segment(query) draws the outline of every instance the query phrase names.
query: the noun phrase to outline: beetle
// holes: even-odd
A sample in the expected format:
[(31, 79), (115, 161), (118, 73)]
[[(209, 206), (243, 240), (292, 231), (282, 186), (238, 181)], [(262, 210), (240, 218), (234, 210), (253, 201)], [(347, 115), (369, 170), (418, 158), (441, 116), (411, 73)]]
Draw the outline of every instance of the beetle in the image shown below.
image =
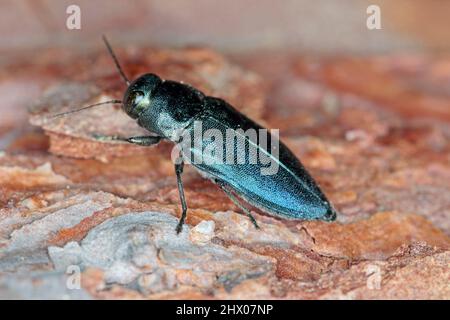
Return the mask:
[[(145, 74), (130, 82), (123, 71), (115, 54), (105, 36), (103, 36), (104, 43), (127, 87), (122, 100), (113, 100), (95, 104), (71, 111), (54, 115), (57, 117), (100, 105), (111, 103), (120, 103), (124, 112), (153, 135), (145, 136), (137, 136), (125, 138), (116, 136), (95, 136), (100, 140), (117, 140), (143, 146), (155, 145), (162, 140), (168, 140), (179, 145), (186, 137), (194, 139), (194, 146), (186, 143), (179, 153), (174, 165), (182, 211), (176, 230), (177, 234), (181, 232), (187, 213), (187, 207), (182, 178), (184, 164), (191, 155), (202, 156), (204, 151), (214, 140), (210, 139), (196, 144), (194, 132), (194, 124), (200, 122), (206, 130), (214, 130), (224, 135), (229, 131), (233, 132), (244, 141), (245, 146), (250, 147), (267, 156), (269, 160), (277, 165), (276, 173), (268, 175), (261, 174), (262, 163), (251, 163), (247, 160), (239, 164), (231, 164), (223, 162), (189, 161), (192, 166), (204, 177), (209, 179), (220, 187), (225, 193), (249, 218), (255, 227), (260, 228), (249, 209), (244, 206), (238, 198), (270, 215), (287, 219), (335, 221), (337, 213), (317, 184), (295, 155), (280, 140), (277, 147), (278, 157), (274, 156), (273, 150), (261, 142), (274, 142), (273, 135), (260, 125), (246, 116), (222, 99), (206, 95), (192, 86), (179, 82), (161, 79), (158, 75), (150, 73)], [(249, 130), (264, 132), (256, 141), (241, 133)], [(235, 159), (243, 152), (233, 142), (232, 150), (237, 153), (230, 158)]]

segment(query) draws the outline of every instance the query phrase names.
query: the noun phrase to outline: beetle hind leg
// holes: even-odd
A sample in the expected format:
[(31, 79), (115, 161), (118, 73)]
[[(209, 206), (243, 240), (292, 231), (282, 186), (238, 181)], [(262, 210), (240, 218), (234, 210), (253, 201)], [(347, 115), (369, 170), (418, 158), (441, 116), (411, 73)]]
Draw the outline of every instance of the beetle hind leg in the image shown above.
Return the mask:
[(218, 180), (215, 181), (218, 185), (236, 206), (238, 206), (249, 218), (252, 223), (255, 227), (256, 229), (260, 229), (259, 225), (258, 225), (256, 220), (248, 209), (244, 206), (241, 203), (237, 198), (226, 186), (222, 181)]

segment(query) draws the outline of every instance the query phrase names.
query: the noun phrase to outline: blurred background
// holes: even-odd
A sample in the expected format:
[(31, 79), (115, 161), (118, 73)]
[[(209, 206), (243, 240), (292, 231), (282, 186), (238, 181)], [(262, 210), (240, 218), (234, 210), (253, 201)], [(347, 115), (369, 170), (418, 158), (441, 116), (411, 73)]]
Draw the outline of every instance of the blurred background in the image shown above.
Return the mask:
[[(375, 1), (355, 0), (283, 0), (242, 0), (236, 1), (202, 0), (191, 1), (179, 0), (115, 0), (1, 0), (0, 5), (0, 52), (4, 58), (19, 51), (52, 46), (70, 46), (78, 48), (88, 48), (100, 45), (99, 36), (105, 32), (117, 43), (124, 43), (179, 46), (188, 44), (207, 45), (220, 50), (239, 52), (253, 50), (288, 50), (319, 53), (374, 53), (411, 50), (415, 51), (438, 52), (448, 50), (450, 45), (450, 2), (442, 0), (379, 0)], [(66, 26), (66, 8), (73, 3), (81, 8), (81, 30), (68, 30)], [(366, 27), (367, 7), (376, 3), (381, 9), (382, 30), (370, 30)]]
[[(385, 107), (416, 118), (429, 117), (450, 121), (450, 61), (447, 54), (450, 47), (450, 1), (434, 0), (370, 0), (312, 0), (241, 0), (237, 1), (201, 0), (192, 1), (176, 0), (167, 1), (159, 0), (0, 0), (0, 93), (3, 102), (0, 134), (18, 126), (26, 120), (26, 107), (33, 103), (50, 86), (66, 80), (91, 75), (95, 78), (92, 68), (93, 55), (106, 53), (100, 36), (105, 33), (118, 53), (124, 47), (132, 48), (133, 52), (142, 52), (144, 47), (163, 48), (175, 48), (189, 46), (206, 47), (224, 55), (236, 63), (261, 75), (267, 83), (275, 84), (269, 91), (268, 97), (296, 107), (308, 105), (307, 100), (320, 101), (321, 94), (312, 93), (305, 80), (323, 84), (350, 93), (367, 97)], [(367, 9), (374, 5), (380, 9), (380, 29), (369, 29), (367, 23), (374, 14)], [(66, 11), (75, 4), (80, 11), (80, 29), (70, 29), (67, 25), (75, 11)], [(324, 59), (345, 59), (328, 66)], [(110, 61), (107, 57), (104, 72), (110, 69)], [(345, 61), (353, 58), (372, 59), (365, 61)], [(280, 87), (282, 97), (276, 92)], [(0, 148), (6, 144), (0, 142)]]

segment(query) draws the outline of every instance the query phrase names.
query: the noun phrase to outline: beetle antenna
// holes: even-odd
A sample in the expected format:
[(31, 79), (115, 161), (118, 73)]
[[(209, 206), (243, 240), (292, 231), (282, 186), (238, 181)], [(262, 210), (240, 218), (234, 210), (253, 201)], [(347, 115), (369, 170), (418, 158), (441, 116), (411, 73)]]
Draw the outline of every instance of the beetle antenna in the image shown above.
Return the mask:
[(91, 108), (102, 105), (109, 104), (115, 104), (122, 103), (122, 101), (120, 100), (110, 100), (108, 101), (93, 104), (77, 109), (61, 113), (57, 114), (51, 116), (50, 119), (52, 119), (74, 113)]
[(121, 76), (124, 80), (127, 85), (129, 86), (130, 84), (130, 82), (123, 71), (115, 54), (112, 49), (105, 35), (102, 35), (102, 38), (106, 46), (108, 51), (113, 59), (116, 66)]

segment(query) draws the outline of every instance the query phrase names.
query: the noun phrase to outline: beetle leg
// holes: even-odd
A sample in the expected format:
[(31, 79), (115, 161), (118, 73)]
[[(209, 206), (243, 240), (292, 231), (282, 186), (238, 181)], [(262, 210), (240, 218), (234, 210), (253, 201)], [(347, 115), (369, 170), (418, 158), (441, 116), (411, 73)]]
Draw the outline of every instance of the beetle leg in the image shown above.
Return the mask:
[(118, 136), (112, 136), (94, 135), (94, 139), (101, 141), (123, 141), (142, 146), (150, 146), (159, 143), (162, 138), (163, 137), (157, 136), (135, 136), (127, 138)]
[(185, 198), (183, 185), (181, 176), (183, 171), (184, 163), (182, 158), (180, 154), (175, 164), (175, 169), (179, 194), (182, 207), (182, 213), (178, 224), (176, 228), (176, 231), (178, 235), (181, 231), (187, 214), (187, 206)]
[(219, 186), (232, 201), (232, 202), (240, 208), (249, 218), (255, 227), (256, 229), (260, 229), (260, 228), (257, 223), (256, 220), (248, 209), (242, 205), (239, 201), (230, 190), (226, 187), (225, 183), (219, 180), (216, 180), (216, 182)]
[(126, 139), (126, 141), (130, 143), (135, 144), (142, 146), (150, 146), (158, 143), (161, 141), (162, 137), (158, 136), (134, 136)]

